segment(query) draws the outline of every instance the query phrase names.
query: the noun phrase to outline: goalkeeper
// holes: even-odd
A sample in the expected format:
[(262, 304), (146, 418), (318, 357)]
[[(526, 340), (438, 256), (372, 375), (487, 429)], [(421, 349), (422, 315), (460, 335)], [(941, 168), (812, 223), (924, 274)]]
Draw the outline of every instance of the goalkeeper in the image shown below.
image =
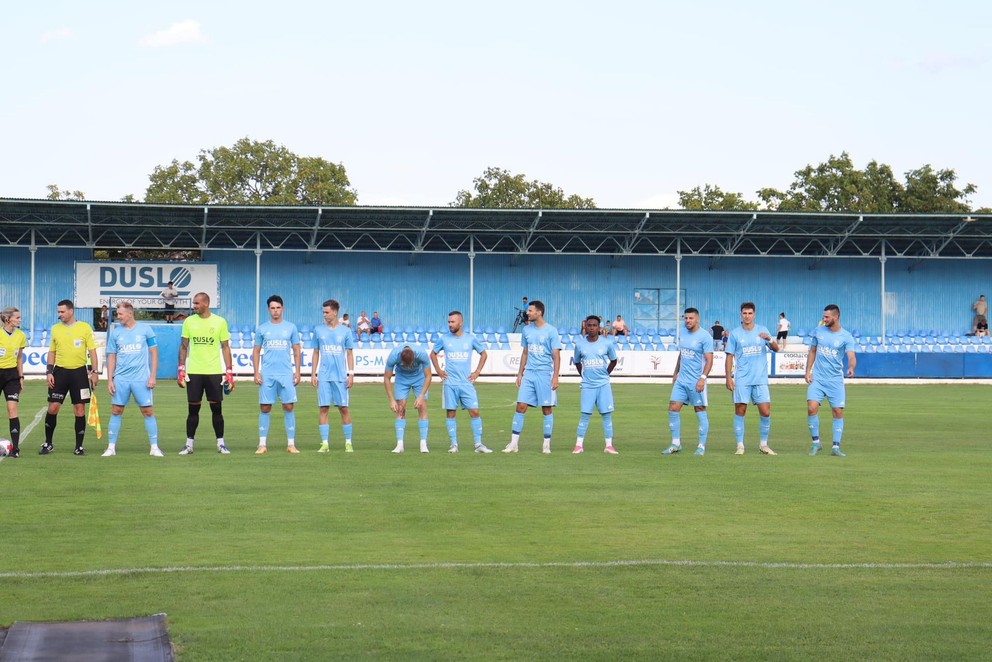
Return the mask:
[(218, 452), (222, 454), (231, 453), (224, 443), (224, 420), (222, 412), (222, 400), (225, 387), (230, 391), (234, 389), (232, 356), (229, 342), (230, 336), (226, 319), (210, 312), (210, 297), (201, 291), (193, 297), (193, 313), (183, 321), (179, 354), (178, 385), (187, 390), (188, 411), (186, 444), (179, 454), (188, 455), (193, 453), (194, 438), (199, 422), (199, 412), (205, 395), (210, 407), (213, 427), (216, 435)]

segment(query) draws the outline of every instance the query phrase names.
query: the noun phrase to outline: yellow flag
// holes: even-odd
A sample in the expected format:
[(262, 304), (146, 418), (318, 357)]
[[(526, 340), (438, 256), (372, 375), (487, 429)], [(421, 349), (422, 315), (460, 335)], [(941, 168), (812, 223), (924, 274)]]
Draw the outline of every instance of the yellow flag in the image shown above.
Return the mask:
[(96, 394), (94, 391), (91, 395), (87, 424), (90, 426), (95, 428), (97, 439), (102, 439), (102, 430)]

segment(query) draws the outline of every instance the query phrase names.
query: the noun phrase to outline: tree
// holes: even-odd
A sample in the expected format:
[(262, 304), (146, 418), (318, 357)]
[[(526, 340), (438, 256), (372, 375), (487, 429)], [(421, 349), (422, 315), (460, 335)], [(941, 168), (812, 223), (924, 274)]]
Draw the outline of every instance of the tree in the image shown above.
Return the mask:
[(174, 160), (166, 166), (156, 166), (150, 177), (150, 183), (145, 195), (147, 203), (186, 204), (289, 205), (355, 205), (358, 193), (351, 187), (344, 165), (331, 163), (320, 157), (301, 157), (270, 140), (263, 142), (253, 141), (246, 137), (229, 146), (200, 151), (196, 162)]
[(900, 206), (901, 211), (925, 213), (962, 212), (972, 211), (967, 201), (968, 197), (977, 191), (977, 186), (968, 183), (961, 191), (955, 187), (956, 173), (952, 170), (947, 169), (936, 171), (928, 164), (906, 173), (906, 183)]
[(566, 196), (562, 189), (537, 180), (527, 181), (524, 174), (513, 174), (504, 169), (488, 167), (481, 176), (473, 180), (475, 193), (467, 190), (459, 191), (452, 206), (473, 208), (534, 209), (593, 209), (597, 206), (592, 198), (582, 198), (576, 194)]
[(717, 186), (706, 184), (702, 187), (698, 186), (688, 191), (678, 191), (679, 204), (682, 209), (691, 211), (714, 210), (722, 211), (757, 210), (760, 206), (755, 202), (750, 202), (744, 199), (742, 193), (725, 193)]
[(60, 190), (60, 187), (56, 184), (49, 184), (46, 188), (49, 192), (45, 199), (52, 200), (66, 200), (81, 201), (85, 200), (85, 194), (81, 191)]

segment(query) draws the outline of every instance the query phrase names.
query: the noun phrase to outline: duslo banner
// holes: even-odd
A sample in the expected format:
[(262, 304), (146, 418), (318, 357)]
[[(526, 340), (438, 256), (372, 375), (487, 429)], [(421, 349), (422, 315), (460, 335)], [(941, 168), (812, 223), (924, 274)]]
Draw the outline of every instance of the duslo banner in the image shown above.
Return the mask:
[(161, 295), (171, 281), (178, 292), (177, 307), (189, 308), (192, 297), (199, 292), (205, 292), (210, 296), (212, 308), (220, 306), (217, 265), (200, 263), (141, 262), (76, 262), (74, 305), (80, 308), (96, 308), (123, 300), (128, 300), (137, 308), (163, 308), (165, 303)]

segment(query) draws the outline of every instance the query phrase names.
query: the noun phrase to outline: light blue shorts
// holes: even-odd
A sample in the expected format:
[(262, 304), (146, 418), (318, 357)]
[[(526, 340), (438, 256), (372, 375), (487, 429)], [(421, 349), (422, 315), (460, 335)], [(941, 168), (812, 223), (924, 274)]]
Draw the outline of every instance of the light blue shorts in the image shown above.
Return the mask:
[(270, 405), (275, 403), (277, 399), (284, 404), (296, 403), (297, 399), (297, 393), (295, 385), (293, 383), (293, 376), (289, 375), (277, 377), (267, 377), (263, 375), (263, 382), (259, 389), (259, 403)]
[(553, 407), (557, 405), (556, 393), (551, 387), (551, 374), (539, 375), (529, 374), (525, 371), (518, 391), (517, 402), (526, 404), (532, 407)]
[(735, 384), (735, 388), (733, 392), (733, 402), (736, 404), (747, 404), (752, 403), (756, 405), (766, 403), (770, 403), (770, 392), (767, 384), (761, 385), (747, 385), (743, 386)]
[(688, 385), (677, 381), (673, 386), (670, 398), (670, 402), (679, 402), (690, 405), (694, 407), (708, 407), (708, 387), (704, 386), (703, 392), (697, 392), (695, 388), (695, 384)]
[(479, 402), (477, 392), (473, 383), (451, 385), (447, 379), (443, 385), (443, 406), (445, 410), (457, 410), (460, 404), (462, 409), (474, 410), (479, 408)]
[[(396, 379), (394, 386), (394, 397), (396, 401), (406, 400), (412, 391), (415, 398), (420, 396), (424, 383), (424, 379), (422, 378), (415, 382)], [(424, 400), (428, 399), (429, 393), (428, 393)]]
[(846, 400), (846, 391), (844, 382), (841, 379), (839, 382), (827, 383), (820, 381), (814, 381), (807, 387), (807, 401), (813, 401), (820, 402), (825, 398), (828, 400), (832, 408), (844, 408)]
[(580, 412), (584, 414), (591, 414), (595, 406), (601, 415), (607, 413), (614, 411), (614, 402), (612, 390), (610, 383), (599, 387), (594, 387), (580, 386)]
[(115, 380), (115, 393), (112, 398), (112, 404), (119, 406), (126, 406), (132, 396), (136, 404), (140, 407), (149, 407), (153, 405), (153, 397), (152, 390), (147, 387), (145, 381), (119, 381)]
[(332, 405), (336, 407), (349, 407), (349, 391), (346, 386), (346, 382), (318, 381), (317, 391), (318, 407), (328, 407)]

